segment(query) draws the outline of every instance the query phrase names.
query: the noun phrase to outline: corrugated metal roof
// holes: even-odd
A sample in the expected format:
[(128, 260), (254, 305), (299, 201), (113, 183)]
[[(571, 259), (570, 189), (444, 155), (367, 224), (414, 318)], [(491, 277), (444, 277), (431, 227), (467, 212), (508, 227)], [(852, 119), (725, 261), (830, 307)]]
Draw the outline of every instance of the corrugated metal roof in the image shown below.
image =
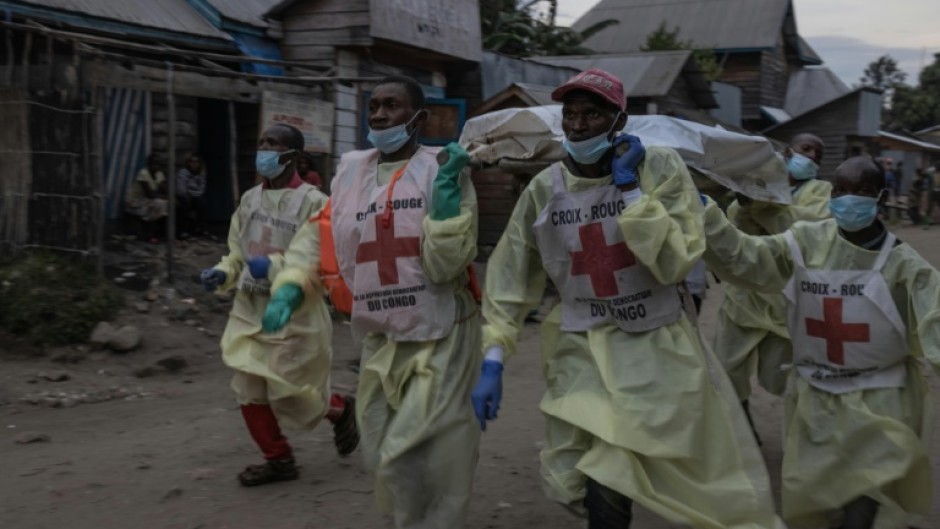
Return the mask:
[(611, 55), (536, 57), (529, 60), (557, 66), (564, 66), (581, 71), (591, 68), (599, 68), (616, 76), (623, 82), (625, 91), (629, 97), (654, 97), (666, 95), (671, 89), (693, 53), (687, 50), (667, 51)]
[(157, 1), (135, 0), (19, 0), (21, 4), (66, 11), (76, 14), (103, 18), (139, 26), (205, 37), (231, 41), (231, 37), (213, 26), (184, 0), (161, 0)]
[(579, 71), (575, 69), (538, 63), (533, 61), (517, 59), (496, 53), (484, 51), (481, 65), (482, 79), (482, 97), (484, 101), (488, 100), (501, 92), (514, 83), (527, 83), (554, 87), (562, 84)]
[(828, 68), (822, 67), (818, 68), (804, 68), (793, 71), (790, 76), (784, 107), (786, 113), (792, 116), (800, 115), (809, 110), (848, 93), (852, 90)]
[(222, 16), (230, 19), (257, 27), (266, 28), (268, 24), (263, 18), (263, 15), (282, 2), (282, 0), (208, 0), (208, 3), (218, 10)]
[(602, 0), (572, 25), (575, 30), (582, 30), (605, 19), (618, 19), (619, 24), (607, 28), (586, 40), (584, 44), (587, 48), (606, 53), (617, 53), (638, 51), (646, 42), (647, 36), (665, 22), (667, 29), (679, 28), (679, 39), (686, 41), (691, 41), (695, 47), (719, 49), (738, 49), (771, 48), (776, 46), (783, 26), (783, 22), (791, 0)]
[(940, 145), (918, 140), (918, 139), (900, 135), (883, 131), (879, 131), (879, 136), (885, 138), (895, 141), (904, 143), (914, 147), (922, 149), (931, 152), (940, 152)]

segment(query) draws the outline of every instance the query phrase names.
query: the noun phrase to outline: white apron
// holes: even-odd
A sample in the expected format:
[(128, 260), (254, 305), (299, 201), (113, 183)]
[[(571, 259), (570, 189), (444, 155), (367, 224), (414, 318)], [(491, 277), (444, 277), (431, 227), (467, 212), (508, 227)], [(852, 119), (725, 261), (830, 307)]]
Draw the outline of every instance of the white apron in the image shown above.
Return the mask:
[[(243, 199), (250, 205), (248, 211), (241, 220), (240, 242), (242, 255), (245, 260), (252, 256), (264, 256), (285, 252), (304, 219), (298, 218), (306, 193), (314, 187), (308, 184), (303, 184), (290, 192), (287, 205), (283, 211), (278, 211), (275, 204), (275, 211), (264, 210), (262, 199), (263, 189), (259, 186), (249, 191)], [(266, 278), (255, 279), (251, 276), (249, 268), (244, 266), (237, 287), (250, 295), (270, 296), (271, 282)]]
[(871, 270), (811, 270), (806, 268), (802, 254), (790, 231), (785, 234), (791, 249), (796, 270), (783, 291), (789, 303), (788, 325), (793, 347), (795, 367), (799, 375), (816, 388), (836, 394), (865, 389), (903, 387), (906, 375), (905, 361), (909, 354), (905, 327), (881, 272), (897, 237), (889, 233)]
[(561, 330), (569, 332), (579, 332), (611, 323), (628, 332), (645, 332), (679, 320), (682, 309), (676, 285), (663, 285), (637, 260), (624, 241), (617, 219), (625, 206), (621, 193), (614, 185), (600, 186), (576, 193), (568, 193), (560, 162), (552, 166), (553, 195), (532, 225), (545, 269), (558, 289), (562, 299)]
[(437, 285), (428, 278), (422, 267), (423, 220), (427, 213), (431, 187), (438, 168), (435, 156), (440, 149), (421, 147), (408, 163), (393, 185), (377, 185), (378, 150), (348, 152), (343, 157), (337, 172), (343, 180), (333, 188), (333, 230), (337, 257), (341, 274), (353, 293), (352, 324), (356, 332), (376, 332), (384, 334), (394, 341), (415, 341), (436, 340), (447, 336), (453, 328), (456, 310), (453, 286), (449, 284)]

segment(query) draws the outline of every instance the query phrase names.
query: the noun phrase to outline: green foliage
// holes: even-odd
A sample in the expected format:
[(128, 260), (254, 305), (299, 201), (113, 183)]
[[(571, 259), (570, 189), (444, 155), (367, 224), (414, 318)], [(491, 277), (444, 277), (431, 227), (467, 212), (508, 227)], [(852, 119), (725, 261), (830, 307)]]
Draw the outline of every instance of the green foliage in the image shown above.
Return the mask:
[(903, 84), (907, 74), (899, 69), (896, 61), (889, 55), (884, 55), (869, 64), (860, 80), (862, 86), (871, 87), (876, 88), (883, 91), (891, 89)]
[(892, 101), (891, 115), (893, 127), (918, 130), (935, 125), (940, 124), (940, 53), (935, 53), (933, 63), (924, 68), (919, 77), (919, 85), (915, 87), (909, 87), (905, 85), (897, 86)]
[(483, 45), (485, 49), (517, 57), (591, 54), (593, 51), (582, 46), (583, 41), (598, 32), (619, 22), (613, 19), (604, 20), (580, 32), (570, 28), (556, 25), (557, 7), (557, 0), (531, 0), (524, 2), (513, 0), (481, 0), (480, 4)]
[(684, 41), (679, 38), (680, 27), (676, 26), (670, 31), (663, 20), (658, 27), (647, 36), (646, 43), (641, 47), (641, 51), (659, 51), (692, 50), (694, 59), (708, 81), (715, 81), (721, 76), (722, 68), (713, 49), (707, 48), (696, 48), (692, 40)]
[(60, 345), (87, 341), (91, 331), (98, 322), (112, 318), (123, 303), (123, 295), (85, 262), (49, 254), (30, 254), (0, 267), (0, 327), (14, 334), (24, 336), (38, 344)]

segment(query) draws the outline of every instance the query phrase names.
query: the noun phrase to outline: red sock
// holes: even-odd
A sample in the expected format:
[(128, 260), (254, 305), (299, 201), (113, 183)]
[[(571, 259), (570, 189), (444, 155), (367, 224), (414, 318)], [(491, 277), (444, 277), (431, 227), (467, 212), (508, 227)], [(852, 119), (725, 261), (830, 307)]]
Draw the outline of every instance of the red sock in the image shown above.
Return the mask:
[(346, 406), (345, 398), (341, 395), (334, 393), (331, 396), (328, 411), (326, 415), (327, 420), (334, 424), (338, 422), (344, 413)]
[(266, 460), (288, 458), (292, 456), (292, 450), (287, 440), (283, 435), (280, 429), (276, 418), (270, 406), (266, 405), (251, 404), (241, 406), (241, 411), (251, 436), (262, 451)]

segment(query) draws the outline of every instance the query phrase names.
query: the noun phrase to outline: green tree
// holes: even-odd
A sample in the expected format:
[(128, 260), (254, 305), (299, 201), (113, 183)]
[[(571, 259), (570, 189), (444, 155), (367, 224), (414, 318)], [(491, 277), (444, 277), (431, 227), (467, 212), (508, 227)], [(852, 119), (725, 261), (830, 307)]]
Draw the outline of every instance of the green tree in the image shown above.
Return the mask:
[(935, 125), (940, 124), (940, 53), (935, 53), (933, 63), (924, 68), (919, 76), (919, 86), (911, 87), (904, 85), (897, 86), (892, 100), (891, 117), (891, 126), (904, 128), (910, 130), (918, 130)]
[(692, 50), (694, 58), (697, 64), (703, 71), (706, 78), (710, 81), (715, 81), (721, 76), (722, 68), (713, 49), (707, 48), (696, 48), (694, 43), (690, 40), (684, 41), (679, 38), (680, 28), (677, 26), (669, 30), (664, 19), (657, 28), (647, 36), (646, 43), (641, 47), (641, 51), (657, 51)]
[(480, 4), (483, 44), (485, 49), (517, 57), (590, 54), (594, 52), (583, 46), (583, 41), (599, 31), (619, 22), (613, 19), (604, 20), (580, 32), (567, 27), (557, 25), (557, 0), (530, 0), (522, 2), (515, 0), (481, 0)]
[(907, 74), (899, 68), (896, 61), (889, 55), (884, 55), (869, 63), (860, 80), (862, 86), (875, 88), (884, 92), (884, 105), (886, 109), (891, 107), (893, 98), (896, 91), (899, 87), (905, 86), (905, 81)]

